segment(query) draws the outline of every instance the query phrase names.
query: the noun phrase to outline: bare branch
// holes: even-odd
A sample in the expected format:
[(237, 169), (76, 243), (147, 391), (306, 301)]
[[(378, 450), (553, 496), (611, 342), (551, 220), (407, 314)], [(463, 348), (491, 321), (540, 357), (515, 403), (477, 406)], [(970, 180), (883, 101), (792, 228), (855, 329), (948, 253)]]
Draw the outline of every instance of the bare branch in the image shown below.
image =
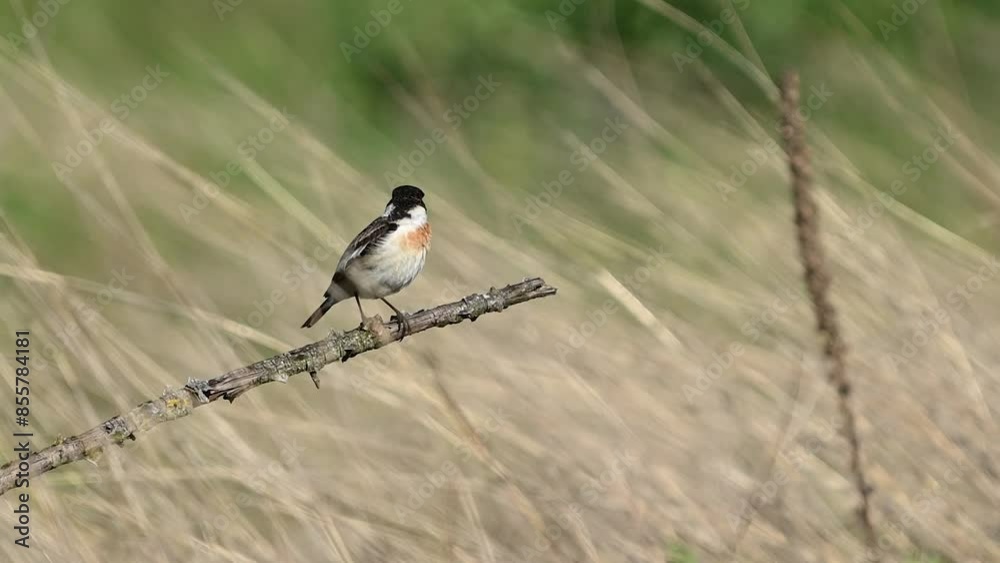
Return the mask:
[[(128, 412), (114, 417), (83, 433), (57, 442), (31, 456), (27, 461), (29, 476), (35, 476), (88, 457), (92, 458), (111, 444), (120, 445), (159, 424), (187, 416), (196, 408), (223, 398), (232, 401), (246, 391), (273, 381), (286, 382), (289, 377), (302, 373), (314, 375), (325, 366), (336, 361), (343, 361), (402, 339), (401, 321), (395, 317), (386, 324), (377, 317), (365, 325), (345, 333), (332, 332), (324, 339), (229, 372), (208, 380), (189, 380), (185, 386), (176, 390), (169, 389), (158, 398), (140, 404)], [(539, 278), (532, 278), (500, 289), (492, 288), (486, 293), (474, 294), (455, 302), (406, 315), (410, 335), (436, 327), (443, 327), (467, 320), (473, 321), (487, 313), (500, 312), (513, 305), (556, 294), (556, 290)], [(18, 462), (12, 461), (0, 468), (0, 495), (13, 488), (20, 471)]]

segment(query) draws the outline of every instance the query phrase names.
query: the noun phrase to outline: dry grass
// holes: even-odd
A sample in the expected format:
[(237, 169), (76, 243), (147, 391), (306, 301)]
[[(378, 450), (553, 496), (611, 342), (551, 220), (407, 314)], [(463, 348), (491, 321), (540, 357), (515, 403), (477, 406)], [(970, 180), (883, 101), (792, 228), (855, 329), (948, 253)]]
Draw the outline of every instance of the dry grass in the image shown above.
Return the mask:
[[(837, 432), (838, 406), (822, 379), (810, 307), (800, 286), (783, 156), (771, 152), (744, 186), (722, 198), (716, 184), (774, 134), (772, 116), (755, 113), (699, 64), (706, 93), (640, 97), (613, 77), (622, 61), (593, 62), (564, 43), (558, 55), (538, 61), (572, 92), (589, 92), (592, 120), (526, 142), (548, 169), (534, 162), (495, 164), (523, 148), (466, 130), (418, 171), (436, 231), (428, 269), (395, 303), (409, 310), (522, 276), (541, 275), (561, 292), (538, 306), (428, 335), (341, 366), (319, 391), (305, 380), (243, 396), (248, 404), (204, 409), (90, 465), (66, 468), (32, 482), (34, 548), (28, 553), (0, 541), (0, 558), (19, 561), (529, 561), (663, 561), (674, 545), (688, 546), (703, 561), (727, 561), (743, 504), (756, 490), (768, 494), (740, 546), (738, 561), (863, 561), (848, 450)], [(241, 138), (266, 123), (277, 108), (223, 69), (204, 63), (215, 81), (198, 87), (166, 84), (64, 183), (53, 182), (47, 163), (109, 112), (36, 53), (18, 60), (0, 58), (5, 150), (28, 157), (3, 162), (8, 188), (51, 205), (56, 217), (36, 229), (4, 209), (0, 245), (0, 316), (8, 330), (31, 328), (37, 353), (33, 383), (36, 446), (80, 430), (188, 378), (210, 376), (315, 337), (296, 328), (324, 288), (341, 245), (384, 203), (384, 169), (351, 157), (350, 144), (319, 125), (337, 101), (328, 91), (310, 92), (321, 111), (306, 106), (248, 170), (188, 222), (178, 208), (192, 203), (209, 170), (221, 170)], [(962, 233), (898, 202), (855, 237), (851, 227), (876, 196), (872, 170), (899, 174), (900, 156), (852, 143), (846, 126), (818, 119), (810, 123), (820, 210), (844, 338), (852, 350), (852, 375), (866, 383), (853, 389), (882, 545), (893, 558), (915, 549), (939, 552), (957, 561), (1000, 560), (995, 517), (1000, 498), (997, 431), (991, 408), (1000, 397), (997, 336), (987, 321), (1000, 313), (1000, 283), (985, 269), (994, 251), (977, 243), (996, 218), (986, 204)], [(997, 133), (968, 114), (960, 102), (877, 56), (833, 45), (825, 75), (846, 105), (859, 98), (878, 105), (914, 144), (928, 146), (927, 124), (948, 121), (963, 135), (912, 190), (994, 196), (1000, 163), (971, 135)], [(521, 233), (511, 220), (568, 162), (572, 144), (600, 133), (604, 117), (624, 116), (632, 127)], [(476, 119), (513, 123), (528, 119), (529, 85), (507, 84)], [(436, 85), (397, 94), (416, 122), (438, 119)], [(635, 63), (636, 74), (658, 67), (650, 92), (689, 77), (652, 58)], [(93, 301), (122, 267), (136, 278), (107, 304)], [(355, 310), (337, 307), (323, 329), (353, 327)], [(277, 289), (283, 301), (258, 324), (251, 313)], [(330, 241), (335, 255), (300, 275), (312, 252)], [(11, 383), (9, 345), (1, 345), (3, 380)], [(425, 130), (400, 133), (399, 154)], [(957, 287), (970, 288), (962, 305), (946, 296)], [(82, 328), (64, 345), (59, 336), (75, 321)], [(905, 344), (916, 340), (914, 353), (900, 362)]]

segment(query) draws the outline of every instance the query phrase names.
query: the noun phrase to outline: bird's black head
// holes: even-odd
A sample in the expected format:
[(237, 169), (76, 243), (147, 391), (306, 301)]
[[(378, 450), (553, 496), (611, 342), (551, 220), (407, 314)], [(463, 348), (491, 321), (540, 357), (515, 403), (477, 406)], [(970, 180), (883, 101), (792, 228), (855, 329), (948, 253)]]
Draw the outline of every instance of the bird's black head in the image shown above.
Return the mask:
[(392, 193), (391, 201), (397, 203), (421, 203), (425, 193), (420, 189), (411, 185), (404, 185), (395, 188)]
[(421, 189), (410, 185), (404, 185), (395, 188), (392, 193), (391, 199), (387, 206), (384, 214), (390, 220), (394, 221), (408, 217), (412, 217), (414, 213), (426, 217), (426, 206), (423, 201), (424, 193)]

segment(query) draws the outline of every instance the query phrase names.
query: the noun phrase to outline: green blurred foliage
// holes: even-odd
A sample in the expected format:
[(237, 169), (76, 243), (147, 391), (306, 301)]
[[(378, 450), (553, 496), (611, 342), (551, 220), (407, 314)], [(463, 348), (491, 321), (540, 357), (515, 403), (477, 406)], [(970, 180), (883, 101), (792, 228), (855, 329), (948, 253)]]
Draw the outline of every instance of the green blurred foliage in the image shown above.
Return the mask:
[[(481, 75), (492, 75), (503, 84), (516, 85), (490, 101), (491, 109), (462, 124), (461, 132), (486, 170), (504, 170), (505, 188), (529, 195), (567, 164), (541, 149), (561, 149), (554, 124), (586, 140), (605, 116), (617, 114), (595, 88), (581, 87), (580, 74), (554, 51), (560, 41), (576, 47), (583, 56), (598, 59), (610, 52), (626, 57), (641, 95), (670, 90), (652, 103), (688, 103), (694, 113), (713, 111), (712, 87), (693, 71), (674, 73), (675, 54), (698, 42), (695, 34), (637, 0), (564, 0), (473, 3), (457, 0), (398, 0), (401, 10), (371, 38), (363, 30), (385, 14), (391, 0), (356, 2), (298, 1), (262, 4), (243, 1), (223, 11), (226, 0), (150, 4), (118, 0), (105, 0), (99, 8), (70, 0), (40, 30), (48, 57), (59, 74), (100, 103), (128, 91), (151, 63), (173, 71), (169, 93), (210, 107), (226, 102), (212, 73), (221, 68), (273, 106), (294, 108), (314, 135), (383, 186), (382, 171), (391, 169), (400, 152), (429, 131), (406, 110), (399, 93), (434, 97), (447, 107), (473, 91)], [(736, 10), (742, 23), (722, 26), (722, 38), (739, 49), (748, 40), (773, 79), (788, 67), (800, 68), (805, 86), (829, 83), (837, 95), (816, 118), (817, 125), (840, 133), (851, 142), (841, 144), (854, 161), (891, 156), (902, 163), (924, 147), (900, 123), (887, 119), (883, 106), (870, 103), (871, 89), (853, 87), (844, 48), (864, 54), (876, 73), (885, 72), (884, 57), (891, 57), (916, 78), (941, 83), (986, 121), (997, 121), (994, 45), (1000, 43), (988, 23), (998, 18), (998, 5), (986, 1), (957, 3), (911, 2), (919, 8), (885, 38), (883, 23), (892, 23), (905, 1), (683, 0), (671, 4), (692, 19), (712, 28), (726, 10)], [(202, 140), (205, 124), (185, 120), (185, 115), (163, 115), (154, 132), (159, 147), (204, 174), (225, 164)], [(758, 120), (774, 120), (774, 106), (755, 81), (711, 47), (697, 58)], [(979, 202), (964, 192), (910, 190), (900, 200), (948, 227), (959, 225)], [(641, 240), (626, 212), (619, 213), (607, 191), (580, 187), (587, 203), (578, 210)], [(0, 34), (9, 37), (23, 28), (19, 12), (30, 16), (42, 10), (36, 2), (0, 6)], [(28, 153), (19, 186), (44, 181), (47, 164)], [(456, 162), (439, 158), (435, 168), (461, 184), (477, 184)], [(873, 170), (866, 174), (875, 186), (889, 186), (894, 171)], [(477, 189), (451, 194), (469, 207), (484, 199)], [(253, 131), (255, 123), (233, 123), (234, 139)], [(499, 231), (510, 227), (496, 223), (492, 213), (476, 217)], [(253, 189), (241, 177), (229, 187), (239, 194)], [(939, 167), (928, 174), (936, 183), (948, 180)], [(664, 161), (684, 158), (663, 146)], [(346, 57), (351, 44), (368, 43)]]

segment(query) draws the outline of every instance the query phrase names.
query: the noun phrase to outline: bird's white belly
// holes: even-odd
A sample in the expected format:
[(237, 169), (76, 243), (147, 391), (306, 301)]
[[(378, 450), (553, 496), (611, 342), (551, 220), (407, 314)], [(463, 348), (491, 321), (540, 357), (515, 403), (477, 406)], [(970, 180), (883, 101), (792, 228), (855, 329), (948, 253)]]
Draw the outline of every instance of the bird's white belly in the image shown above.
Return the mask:
[(374, 252), (357, 260), (348, 267), (346, 274), (353, 283), (359, 296), (368, 299), (375, 299), (392, 295), (410, 284), (422, 270), (426, 256), (426, 250), (413, 251), (403, 250), (393, 241), (388, 241), (385, 245)]

